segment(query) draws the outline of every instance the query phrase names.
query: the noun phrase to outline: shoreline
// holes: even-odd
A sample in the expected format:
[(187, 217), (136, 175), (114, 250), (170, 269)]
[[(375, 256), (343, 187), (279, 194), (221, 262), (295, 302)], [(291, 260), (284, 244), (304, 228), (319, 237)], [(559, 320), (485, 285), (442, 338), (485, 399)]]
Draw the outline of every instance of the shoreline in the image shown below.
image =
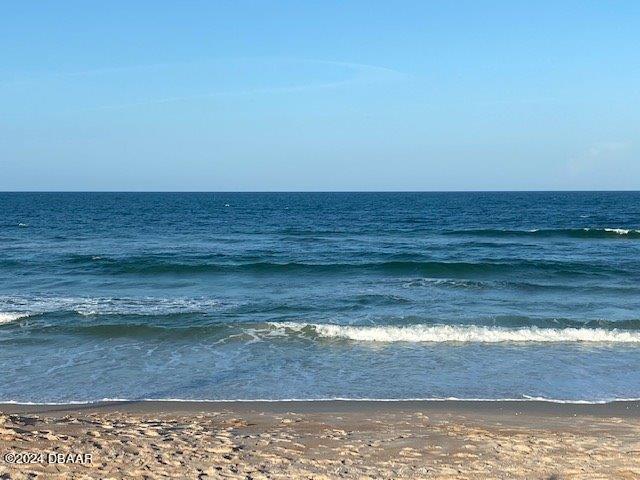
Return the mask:
[(248, 412), (283, 413), (288, 412), (313, 413), (342, 412), (386, 412), (417, 411), (460, 414), (552, 415), (565, 416), (585, 415), (592, 416), (640, 418), (640, 400), (625, 400), (600, 403), (566, 402), (547, 400), (407, 400), (354, 400), (333, 399), (329, 400), (225, 400), (218, 401), (182, 400), (119, 400), (78, 403), (0, 403), (0, 412), (9, 413), (29, 413), (36, 414), (81, 412), (92, 413), (117, 411), (131, 413), (187, 413), (229, 411), (241, 413)]

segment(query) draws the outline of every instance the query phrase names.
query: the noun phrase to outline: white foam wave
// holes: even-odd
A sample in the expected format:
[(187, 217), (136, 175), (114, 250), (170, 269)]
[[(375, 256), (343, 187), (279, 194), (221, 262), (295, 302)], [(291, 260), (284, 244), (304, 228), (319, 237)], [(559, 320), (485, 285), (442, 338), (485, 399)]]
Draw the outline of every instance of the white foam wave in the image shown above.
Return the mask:
[(558, 399), (523, 395), (523, 398), (480, 398), (446, 397), (379, 398), (371, 397), (323, 397), (317, 398), (309, 397), (275, 399), (267, 398), (213, 399), (163, 398), (104, 398), (96, 400), (74, 400), (55, 402), (38, 402), (15, 400), (0, 400), (0, 404), (23, 405), (35, 406), (40, 405), (54, 406), (75, 405), (88, 405), (106, 403), (133, 402), (155, 402), (160, 403), (164, 402), (183, 403), (259, 403), (324, 402), (369, 402), (373, 403), (418, 402), (477, 402), (498, 403), (502, 402), (509, 403), (544, 403), (590, 405), (603, 405), (615, 403), (640, 402), (640, 397), (597, 399), (592, 400), (582, 399)]
[(582, 230), (587, 231), (603, 231), (611, 233), (615, 233), (619, 235), (628, 235), (631, 233), (635, 234), (640, 233), (640, 230), (627, 229), (619, 228), (605, 228), (601, 230), (596, 228), (585, 228)]
[[(97, 297), (36, 297), (11, 296), (7, 297), (0, 297), (0, 309), (5, 310), (28, 311), (35, 314), (64, 311), (73, 311), (81, 315), (89, 316), (96, 315), (118, 315), (122, 314), (143, 315), (165, 315), (185, 313), (206, 313), (220, 308), (224, 305), (218, 300), (207, 298), (163, 298), (151, 297), (129, 298)], [(0, 315), (0, 324), (3, 319)]]
[(431, 325), (395, 326), (347, 326), (327, 324), (281, 323), (271, 323), (272, 326), (300, 332), (304, 329), (311, 329), (320, 336), (330, 338), (339, 338), (364, 342), (402, 342), (423, 343), (460, 342), (464, 343), (541, 342), (640, 343), (640, 332), (634, 331), (612, 330), (593, 328), (567, 328), (561, 329), (530, 327), (524, 328), (513, 328), (470, 326)]
[(427, 287), (432, 286), (441, 287), (448, 287), (463, 288), (476, 289), (483, 288), (488, 284), (485, 282), (473, 280), (461, 279), (439, 278), (435, 278), (425, 277), (427, 278), (413, 279), (404, 283), (403, 282), (403, 287)]
[(29, 315), (28, 313), (22, 312), (0, 312), (0, 324), (2, 324), (12, 322), (21, 318), (28, 317)]

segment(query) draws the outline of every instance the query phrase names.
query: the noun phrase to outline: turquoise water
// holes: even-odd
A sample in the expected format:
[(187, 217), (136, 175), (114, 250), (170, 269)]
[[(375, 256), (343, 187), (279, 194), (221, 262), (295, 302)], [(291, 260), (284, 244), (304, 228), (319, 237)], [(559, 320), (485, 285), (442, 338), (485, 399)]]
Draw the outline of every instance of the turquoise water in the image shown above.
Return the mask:
[(0, 193), (0, 401), (59, 402), (123, 398), (130, 399), (449, 398), (520, 399), (539, 398), (580, 401), (640, 398), (640, 193), (540, 193)]

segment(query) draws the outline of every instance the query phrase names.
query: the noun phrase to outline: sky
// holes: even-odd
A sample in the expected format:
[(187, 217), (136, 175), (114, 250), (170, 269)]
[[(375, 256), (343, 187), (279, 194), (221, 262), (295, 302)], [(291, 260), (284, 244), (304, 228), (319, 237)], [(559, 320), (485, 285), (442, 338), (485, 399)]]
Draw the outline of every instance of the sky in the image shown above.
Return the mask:
[(319, 1), (70, 1), (4, 1), (0, 5), (0, 190), (233, 191), (494, 190), (639, 190), (640, 180), (640, 1), (597, 1)]

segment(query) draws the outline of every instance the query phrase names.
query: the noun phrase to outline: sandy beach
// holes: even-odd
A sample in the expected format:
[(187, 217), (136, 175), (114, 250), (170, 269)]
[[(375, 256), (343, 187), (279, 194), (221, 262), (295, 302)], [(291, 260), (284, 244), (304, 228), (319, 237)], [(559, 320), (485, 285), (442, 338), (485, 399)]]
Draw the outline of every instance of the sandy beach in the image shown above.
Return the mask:
[(0, 405), (0, 479), (66, 478), (77, 479), (167, 478), (308, 479), (336, 478), (523, 479), (640, 479), (640, 402), (621, 402), (599, 405), (556, 404), (543, 402), (332, 402), (235, 402), (231, 403), (127, 402), (66, 406)]

